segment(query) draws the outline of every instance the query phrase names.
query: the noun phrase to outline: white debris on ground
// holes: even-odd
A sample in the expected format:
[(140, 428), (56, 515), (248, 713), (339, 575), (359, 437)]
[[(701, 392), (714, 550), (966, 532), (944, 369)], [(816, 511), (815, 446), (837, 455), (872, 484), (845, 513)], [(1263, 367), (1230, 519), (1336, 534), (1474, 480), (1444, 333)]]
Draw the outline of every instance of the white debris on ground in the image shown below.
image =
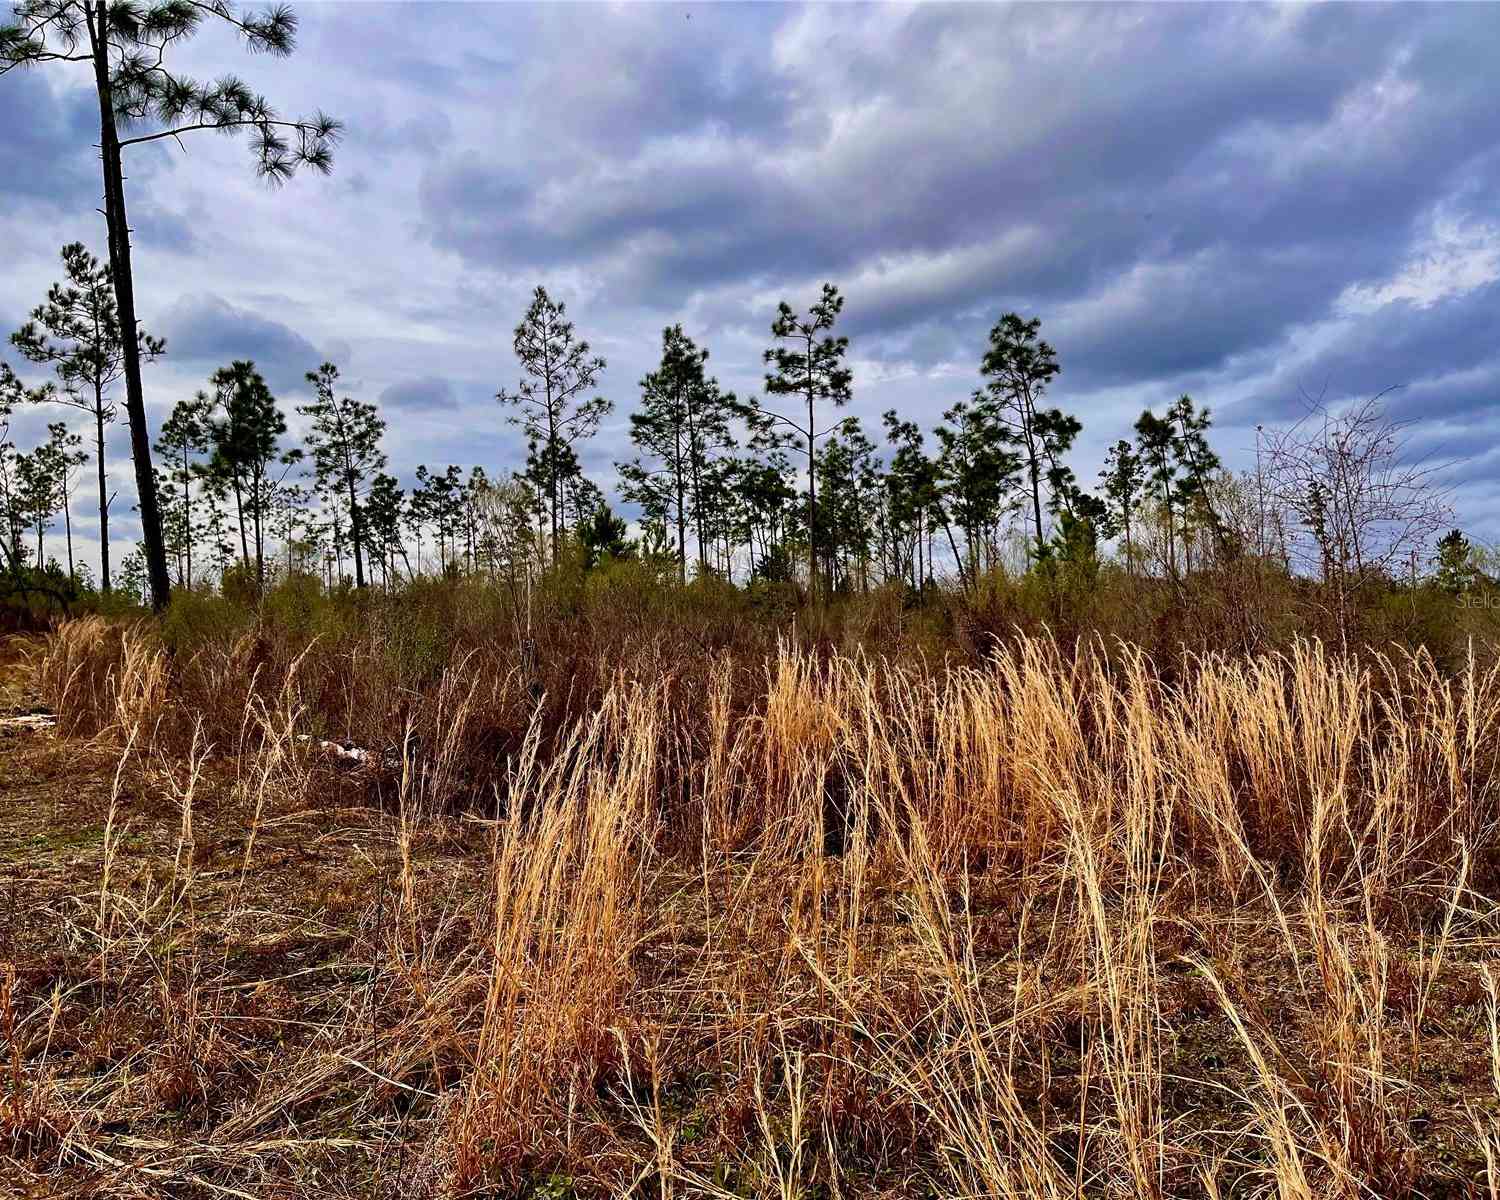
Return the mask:
[(309, 735), (298, 735), (298, 742), (312, 745), (315, 750), (337, 761), (351, 766), (382, 765), (388, 767), (400, 765), (399, 753), (388, 751), (383, 755), (369, 749), (357, 746), (349, 742), (341, 742), (324, 739), (314, 738)]
[(0, 717), (0, 731), (11, 731), (45, 730), (55, 727), (57, 720), (54, 714), (39, 712), (15, 716), (8, 716)]

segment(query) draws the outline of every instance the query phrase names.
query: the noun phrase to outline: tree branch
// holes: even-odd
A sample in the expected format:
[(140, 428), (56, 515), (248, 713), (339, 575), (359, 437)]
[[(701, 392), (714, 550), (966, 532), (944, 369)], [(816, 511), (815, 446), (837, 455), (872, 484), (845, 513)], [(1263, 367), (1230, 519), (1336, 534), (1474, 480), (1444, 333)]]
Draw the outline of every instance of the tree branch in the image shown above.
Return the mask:
[(126, 139), (121, 139), (119, 143), (120, 148), (159, 140), (170, 137), (176, 138), (182, 133), (206, 129), (219, 130), (247, 127), (263, 128), (272, 127), (293, 129), (304, 132), (317, 130), (319, 126), (297, 121), (249, 119), (236, 119), (223, 121), (201, 122)]

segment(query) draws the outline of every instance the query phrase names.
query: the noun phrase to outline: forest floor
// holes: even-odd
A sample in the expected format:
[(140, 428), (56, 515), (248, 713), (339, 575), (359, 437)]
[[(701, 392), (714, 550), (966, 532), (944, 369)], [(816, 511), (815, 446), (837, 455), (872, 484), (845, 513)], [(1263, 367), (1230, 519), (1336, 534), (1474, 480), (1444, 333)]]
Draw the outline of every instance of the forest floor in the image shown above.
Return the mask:
[[(0, 1064), (0, 1196), (408, 1196), (445, 1194), (421, 1182), (444, 1169), (437, 1129), (456, 1068), (446, 1047), (472, 1038), (485, 990), (441, 997), (457, 1024), (432, 1041), (431, 1062), (398, 1078), (400, 1022), (387, 1014), (437, 979), (445, 948), (484, 946), (483, 914), (467, 900), (485, 894), (494, 861), (487, 822), (446, 817), (404, 834), (390, 810), (343, 803), (331, 792), (316, 809), (263, 805), (213, 754), (186, 764), (122, 751), (14, 718), (45, 713), (34, 681), (37, 643), (13, 638), (0, 644), (0, 1026), (6, 1061)], [(1365, 1139), (1363, 1195), (1493, 1200), (1498, 1185), (1483, 1157), (1500, 1110), (1500, 1054), (1484, 970), (1500, 944), (1486, 918), (1451, 940), (1433, 965), (1433, 929), (1416, 928), (1384, 945), (1376, 1012), (1323, 1016), (1296, 1003), (1288, 948), (1265, 912), (1206, 910), (1186, 896), (1156, 946), (1161, 1125), (1177, 1143), (1221, 1147), (1217, 1162), (1199, 1150), (1175, 1163), (1165, 1195), (1317, 1197), (1318, 1184), (1286, 1190), (1296, 1171), (1250, 1135), (1258, 1073), (1236, 1019), (1274, 1034), (1271, 1069), (1293, 1081), (1276, 1103), (1298, 1110), (1311, 1159), (1350, 1151), (1316, 1139), (1352, 1129)], [(1049, 1045), (1012, 1055), (1045, 1063), (1024, 1103), (1066, 1114), (1098, 1065), (1085, 1043), (1099, 1010), (1079, 988), (1025, 973), (1026, 922), (996, 881), (974, 878), (971, 919), (1000, 995), (1033, 988), (1039, 1013), (1023, 1035)], [(786, 1127), (729, 1112), (734, 1095), (753, 1113), (762, 1096), (725, 1077), (696, 1081), (687, 1100), (669, 1100), (667, 1155), (733, 1145), (733, 1128), (772, 1144), (759, 1181), (740, 1165), (697, 1189), (644, 1174), (641, 1194), (835, 1196), (825, 1185), (792, 1186), (796, 1161), (776, 1157)], [(652, 931), (629, 953), (640, 982), (634, 1028), (686, 1031), (716, 998), (683, 982), (720, 931), (691, 930), (692, 871), (652, 879)], [(846, 1178), (842, 1194), (931, 1196), (939, 1171), (901, 1158), (899, 1104), (850, 1084), (844, 1144), (857, 1144), (860, 1125), (875, 1129), (866, 1184)], [(1374, 1029), (1389, 1020), (1378, 1049), (1395, 1076), (1377, 1089), (1360, 1083), (1358, 1059), (1376, 1043), (1329, 1045), (1340, 1030)], [(432, 953), (395, 966), (388, 930), (397, 911), (418, 911)], [(541, 1168), (491, 1195), (572, 1196), (570, 1180)], [(598, 1141), (597, 1163), (653, 1151), (639, 1126)], [(1245, 1015), (1236, 1017), (1190, 961), (1212, 961)], [(912, 953), (896, 897), (882, 917), (901, 956)], [(1087, 1183), (1080, 1168), (1078, 1196), (1126, 1195), (1115, 1184)], [(1421, 1030), (1420, 1053), (1397, 1042), (1405, 1025)], [(1343, 1053), (1343, 1072), (1321, 1069)]]
[[(357, 945), (361, 915), (383, 888), (387, 897), (402, 865), (389, 814), (372, 808), (276, 812), (255, 824), (251, 805), (212, 759), (202, 766), (187, 838), (174, 785), (149, 765), (132, 764), (117, 773), (120, 749), (62, 737), (47, 727), (6, 727), (5, 719), (45, 713), (33, 681), (34, 642), (14, 638), (0, 645), (0, 970), (14, 972), (10, 1000), (14, 1012), (56, 1013), (22, 1088), (8, 1069), (0, 1092), (8, 1103), (35, 1098), (42, 1127), (28, 1145), (0, 1143), (0, 1196), (191, 1195), (237, 1194), (207, 1180), (220, 1172), (201, 1099), (203, 1073), (220, 1071), (255, 1082), (239, 1089), (238, 1110), (255, 1114), (287, 1081), (286, 1068), (303, 1069), (312, 1034), (339, 1015), (351, 988), (373, 971)], [(289, 1173), (255, 1195), (378, 1195), (401, 1155), (402, 1138), (382, 1129), (349, 1129), (336, 1101), (313, 1116), (269, 1103), (274, 1119), (240, 1132), (248, 1141), (284, 1140), (277, 1157)], [(423, 834), (413, 856), (422, 875), (438, 872), (457, 891), (480, 890), (487, 866), (485, 839), (456, 822)], [(228, 1043), (207, 1049), (191, 1043), (206, 1014), (179, 1011), (187, 979), (172, 974), (174, 962), (196, 973), (212, 961), (212, 1036)], [(138, 929), (112, 929), (105, 954), (98, 921), (105, 881), (112, 897), (124, 898)], [(106, 1095), (111, 1113), (71, 1129), (69, 1116)], [(355, 1070), (351, 1083), (395, 1094), (399, 1090)], [(189, 877), (192, 894), (173, 897), (173, 880)], [(251, 827), (255, 838), (252, 870), (244, 870)], [(247, 1147), (225, 1145), (224, 1161), (245, 1153)], [(172, 926), (165, 943), (152, 924)]]

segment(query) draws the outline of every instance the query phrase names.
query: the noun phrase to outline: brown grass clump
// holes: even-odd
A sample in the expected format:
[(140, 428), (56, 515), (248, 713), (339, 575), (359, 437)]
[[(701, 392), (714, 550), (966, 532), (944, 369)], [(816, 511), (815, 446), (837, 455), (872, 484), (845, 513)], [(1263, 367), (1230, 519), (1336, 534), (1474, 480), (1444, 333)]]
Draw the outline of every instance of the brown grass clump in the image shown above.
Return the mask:
[(180, 1195), (1146, 1198), (1500, 1196), (1500, 1029), (1495, 890), (1500, 854), (1500, 668), (1475, 659), (1447, 674), (1423, 654), (1332, 655), (1315, 642), (1260, 656), (1186, 655), (1164, 664), (1131, 647), (1015, 637), (968, 665), (820, 646), (707, 644), (691, 655), (647, 639), (563, 671), (565, 635), (456, 644), (403, 685), (377, 632), (310, 632), (299, 644), (256, 627), (186, 650), (150, 627), (71, 623), (12, 677), (58, 707), (62, 733), (0, 743), (11, 837), (1, 846), (14, 930), (0, 977), (0, 1153), (39, 1194)]

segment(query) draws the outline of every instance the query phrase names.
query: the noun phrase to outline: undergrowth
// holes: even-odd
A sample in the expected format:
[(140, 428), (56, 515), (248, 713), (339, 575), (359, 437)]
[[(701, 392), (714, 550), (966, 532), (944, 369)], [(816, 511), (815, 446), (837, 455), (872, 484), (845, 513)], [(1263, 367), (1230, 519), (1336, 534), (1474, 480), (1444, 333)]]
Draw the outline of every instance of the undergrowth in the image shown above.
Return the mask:
[(896, 595), (813, 625), (751, 620), (737, 600), (704, 594), (669, 635), (618, 604), (519, 620), (514, 607), (451, 587), (391, 600), (307, 605), (236, 621), (205, 598), (157, 623), (66, 623), (36, 655), (33, 669), (71, 753), (92, 756), (104, 831), (51, 886), (21, 869), (20, 938), (0, 979), (0, 1149), (41, 1186), (87, 1186), (99, 1194), (502, 1196), (1337, 1198), (1500, 1195), (1500, 1016), (1496, 985), (1500, 668), (1477, 648), (1453, 662), (1400, 647), (1345, 656), (1307, 639), (1260, 652), (1153, 652), (1106, 638), (964, 632), (962, 614), (903, 615)]

